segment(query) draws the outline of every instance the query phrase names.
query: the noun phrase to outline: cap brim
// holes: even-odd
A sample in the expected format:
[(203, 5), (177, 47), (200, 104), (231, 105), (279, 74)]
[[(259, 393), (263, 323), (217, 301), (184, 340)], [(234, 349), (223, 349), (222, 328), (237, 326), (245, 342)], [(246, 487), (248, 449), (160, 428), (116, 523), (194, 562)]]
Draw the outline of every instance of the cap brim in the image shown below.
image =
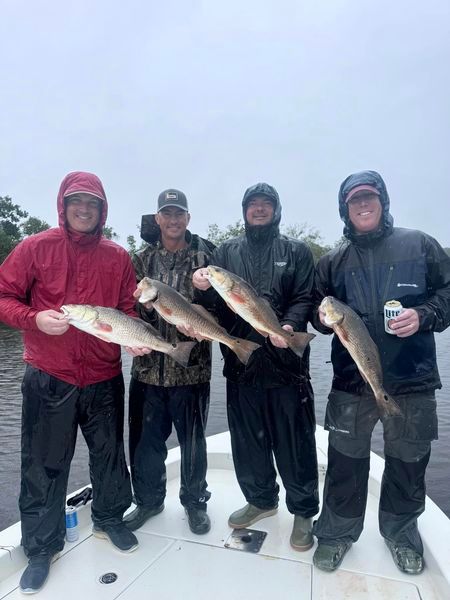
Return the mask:
[(188, 212), (188, 208), (185, 207), (175, 203), (169, 203), (171, 204), (166, 204), (157, 210), (159, 212), (165, 208), (170, 207), (176, 207), (186, 212)]
[(354, 187), (347, 195), (345, 202), (346, 203), (355, 195), (360, 192), (365, 191), (375, 195), (380, 196), (380, 192), (373, 186), (369, 185), (363, 185), (365, 184)]

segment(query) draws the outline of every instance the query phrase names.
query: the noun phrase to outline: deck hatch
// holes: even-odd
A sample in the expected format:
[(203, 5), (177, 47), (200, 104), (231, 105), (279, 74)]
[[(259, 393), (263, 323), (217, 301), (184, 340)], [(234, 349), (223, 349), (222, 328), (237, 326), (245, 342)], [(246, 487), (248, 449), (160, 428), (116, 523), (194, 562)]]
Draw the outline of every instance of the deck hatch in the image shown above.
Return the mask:
[(227, 548), (247, 552), (258, 553), (260, 550), (268, 532), (246, 528), (244, 529), (234, 529), (224, 545)]

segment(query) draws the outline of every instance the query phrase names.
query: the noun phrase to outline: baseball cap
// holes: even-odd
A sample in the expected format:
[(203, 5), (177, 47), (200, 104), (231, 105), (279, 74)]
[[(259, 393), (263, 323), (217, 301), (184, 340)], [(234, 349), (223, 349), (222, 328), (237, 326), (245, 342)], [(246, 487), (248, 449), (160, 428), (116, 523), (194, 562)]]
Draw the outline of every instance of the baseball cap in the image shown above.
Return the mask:
[(373, 186), (366, 184), (362, 184), (364, 185), (360, 185), (356, 186), (350, 190), (345, 199), (346, 204), (356, 193), (357, 193), (361, 191), (367, 191), (377, 195), (380, 196), (380, 192)]
[(160, 193), (158, 197), (157, 208), (157, 212), (166, 207), (170, 207), (171, 206), (179, 208), (188, 212), (188, 206), (187, 199), (184, 193), (178, 190), (174, 189), (167, 189)]

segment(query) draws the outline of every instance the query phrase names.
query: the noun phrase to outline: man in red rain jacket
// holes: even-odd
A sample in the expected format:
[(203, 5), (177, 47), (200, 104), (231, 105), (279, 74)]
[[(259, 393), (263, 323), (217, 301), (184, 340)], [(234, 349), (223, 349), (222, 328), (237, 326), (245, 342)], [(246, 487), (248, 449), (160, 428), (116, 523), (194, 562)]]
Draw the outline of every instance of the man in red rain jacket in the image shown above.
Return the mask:
[(90, 469), (93, 492), (92, 514), (94, 535), (108, 539), (120, 551), (129, 552), (137, 548), (137, 539), (122, 523), (123, 513), (131, 503), (131, 486), (124, 455), (123, 438), (124, 385), (121, 367), (121, 351), (118, 345), (106, 343), (71, 326), (59, 310), (62, 304), (90, 304), (116, 308), (134, 315), (135, 275), (129, 256), (123, 248), (101, 236), (107, 215), (107, 200), (102, 184), (96, 175), (83, 172), (72, 172), (62, 182), (57, 200), (59, 226), (27, 238), (14, 249), (0, 267), (0, 321), (23, 331), (25, 370), (23, 385), (21, 489), (19, 501), (22, 529), (22, 544), (29, 561), (20, 581), (21, 592), (34, 593), (43, 586), (48, 576), (51, 563), (64, 546), (65, 528), (65, 500), (69, 471), (79, 425), (90, 451)]

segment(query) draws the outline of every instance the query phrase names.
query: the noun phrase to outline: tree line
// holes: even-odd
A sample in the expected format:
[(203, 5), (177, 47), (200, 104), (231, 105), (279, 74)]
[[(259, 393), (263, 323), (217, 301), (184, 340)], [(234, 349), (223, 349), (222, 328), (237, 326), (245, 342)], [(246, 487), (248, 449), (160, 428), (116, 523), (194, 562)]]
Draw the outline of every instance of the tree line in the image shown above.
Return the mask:
[[(17, 244), (25, 238), (50, 228), (49, 224), (39, 218), (31, 216), (18, 205), (14, 204), (10, 196), (0, 197), (0, 265)], [(319, 231), (305, 223), (300, 224), (281, 225), (280, 231), (287, 236), (304, 241), (311, 249), (315, 262), (335, 246), (341, 243), (342, 238), (336, 241), (332, 246), (325, 244)], [(215, 223), (208, 225), (207, 238), (218, 246), (226, 240), (240, 235), (245, 231), (243, 221), (239, 220), (222, 228)], [(132, 254), (145, 246), (145, 242), (139, 243), (133, 234), (127, 237), (128, 252)], [(118, 234), (110, 226), (104, 226), (103, 233), (108, 239), (119, 240)], [(446, 252), (450, 255), (450, 248), (444, 248)]]

